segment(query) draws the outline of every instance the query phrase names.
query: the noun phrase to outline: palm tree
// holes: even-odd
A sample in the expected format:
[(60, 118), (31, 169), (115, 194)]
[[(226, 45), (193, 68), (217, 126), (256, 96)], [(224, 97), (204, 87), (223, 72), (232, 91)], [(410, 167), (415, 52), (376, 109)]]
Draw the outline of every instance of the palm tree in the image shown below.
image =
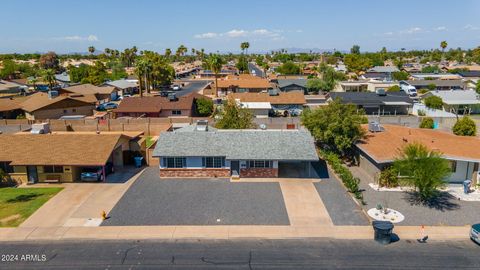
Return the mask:
[(243, 52), (243, 53), (248, 54), (249, 42), (242, 42), (240, 45), (240, 47)]
[(441, 41), (440, 46), (442, 50), (442, 63), (444, 60), (445, 52), (445, 48), (446, 49), (448, 45), (447, 41)]
[(221, 71), (222, 67), (224, 63), (224, 60), (220, 55), (216, 54), (211, 54), (208, 58), (204, 60), (204, 65), (207, 67), (214, 73), (215, 77), (215, 97), (218, 97), (218, 75)]
[(34, 91), (36, 90), (36, 84), (38, 81), (37, 77), (36, 76), (35, 74), (34, 76), (33, 76), (28, 79), (28, 83), (31, 84), (32, 84)]
[(93, 54), (95, 51), (95, 47), (94, 46), (90, 46), (89, 45), (88, 50), (91, 55), (93, 55)]
[[(145, 58), (143, 57), (136, 61), (135, 68), (135, 73), (139, 82), (139, 91), (140, 97), (143, 97), (143, 89), (146, 85), (146, 81), (147, 73), (146, 74), (147, 68), (147, 62)], [(145, 78), (145, 82), (144, 80)]]
[(171, 56), (172, 52), (170, 48), (167, 48), (165, 51), (165, 56), (168, 58)]
[(47, 69), (43, 71), (42, 78), (43, 82), (47, 83), (48, 85), (49, 90), (52, 90), (55, 85), (56, 80), (55, 79), (55, 71), (52, 69)]

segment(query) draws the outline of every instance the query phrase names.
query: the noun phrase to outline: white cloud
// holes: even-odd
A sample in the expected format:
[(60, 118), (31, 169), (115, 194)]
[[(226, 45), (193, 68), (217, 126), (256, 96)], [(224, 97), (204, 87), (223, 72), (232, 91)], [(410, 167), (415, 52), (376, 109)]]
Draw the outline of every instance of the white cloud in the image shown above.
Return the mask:
[(86, 41), (95, 42), (99, 40), (97, 36), (93, 35), (89, 35), (84, 37), (76, 35), (72, 35), (74, 36), (69, 36), (53, 38), (56, 40), (74, 41)]
[(434, 28), (434, 31), (445, 31), (448, 29), (444, 26), (441, 26)]
[(250, 31), (241, 29), (232, 29), (232, 30), (222, 33), (208, 32), (194, 35), (194, 38), (201, 39), (213, 39), (222, 37), (231, 38), (243, 38), (247, 37), (256, 38), (269, 38), (277, 40), (284, 37), (280, 33), (284, 31), (282, 30), (255, 29)]
[(479, 30), (480, 28), (476, 26), (470, 25), (472, 24), (468, 24), (464, 26), (464, 29), (469, 30)]
[(395, 33), (391, 32), (387, 32), (383, 34), (387, 36), (391, 36)]
[(412, 27), (412, 28), (405, 30), (401, 31), (401, 33), (410, 34), (412, 34), (417, 33), (422, 31), (422, 28), (418, 27)]
[(242, 30), (232, 29), (234, 30), (231, 30), (225, 33), (226, 36), (235, 38), (238, 37), (244, 37), (248, 35), (248, 31)]
[(215, 38), (219, 35), (216, 33), (209, 32), (207, 33), (198, 34), (194, 35), (194, 38), (201, 39), (210, 39)]

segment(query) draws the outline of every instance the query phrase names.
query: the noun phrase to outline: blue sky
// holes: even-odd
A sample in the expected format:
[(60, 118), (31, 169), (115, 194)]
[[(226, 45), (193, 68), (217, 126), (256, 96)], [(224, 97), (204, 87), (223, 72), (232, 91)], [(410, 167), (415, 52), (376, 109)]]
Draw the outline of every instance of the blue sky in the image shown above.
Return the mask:
[(268, 51), (283, 48), (310, 48), (347, 50), (354, 44), (360, 45), (362, 51), (375, 51), (384, 46), (391, 50), (403, 48), (412, 49), (422, 49), (437, 48), (441, 40), (447, 40), (449, 47), (473, 48), (480, 45), (480, 1), (405, 0), (401, 1), (373, 0), (358, 1), (350, 0), (321, 1), (247, 0), (242, 1), (208, 0), (159, 1), (139, 0), (75, 0), (1, 0), (1, 7), (3, 11), (0, 17), (0, 53), (45, 51), (52, 50), (60, 53), (73, 52), (84, 52), (90, 44), (101, 50), (107, 47), (121, 49), (135, 45), (139, 48), (163, 52), (165, 48), (176, 49), (181, 43), (190, 48), (203, 48), (207, 51), (239, 52), (239, 42), (250, 41), (250, 51)]

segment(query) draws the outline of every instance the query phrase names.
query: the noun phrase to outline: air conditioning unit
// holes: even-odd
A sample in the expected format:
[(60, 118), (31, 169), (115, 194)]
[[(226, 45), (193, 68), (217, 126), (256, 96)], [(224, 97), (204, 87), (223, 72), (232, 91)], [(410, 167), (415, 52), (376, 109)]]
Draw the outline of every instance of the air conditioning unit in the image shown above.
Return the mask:
[(371, 132), (379, 132), (383, 131), (383, 129), (379, 122), (369, 122), (368, 129)]
[(208, 120), (198, 120), (196, 123), (196, 127), (194, 128), (198, 131), (208, 131)]
[(377, 89), (376, 88), (376, 92), (378, 96), (386, 96), (386, 92), (385, 89), (381, 88)]
[(31, 133), (32, 134), (45, 134), (50, 133), (49, 123), (40, 123), (38, 124), (32, 124)]

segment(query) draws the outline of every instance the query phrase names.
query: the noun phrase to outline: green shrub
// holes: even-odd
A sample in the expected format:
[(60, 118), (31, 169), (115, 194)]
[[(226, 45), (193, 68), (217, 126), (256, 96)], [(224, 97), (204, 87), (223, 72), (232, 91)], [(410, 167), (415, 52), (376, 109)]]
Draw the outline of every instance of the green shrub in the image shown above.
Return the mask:
[(427, 113), (423, 110), (418, 110), (417, 112), (418, 116), (425, 116), (426, 114)]
[(396, 85), (394, 85), (388, 88), (388, 92), (399, 92), (401, 90), (400, 86)]
[(438, 97), (439, 96), (435, 96), (431, 95), (433, 96), (429, 96), (424, 99), (424, 102), (427, 107), (435, 109), (442, 109), (443, 105), (443, 101), (442, 98)]
[(429, 129), (433, 129), (434, 127), (434, 121), (433, 119), (429, 117), (424, 117), (426, 118), (423, 118), (419, 126), (420, 128)]
[(453, 127), (452, 131), (455, 135), (464, 136), (476, 136), (476, 123), (470, 118), (465, 116), (457, 121)]
[(399, 185), (398, 180), (398, 171), (393, 167), (388, 167), (381, 172), (379, 180), (379, 186), (382, 187), (396, 187)]
[(201, 116), (209, 116), (212, 114), (214, 105), (212, 100), (211, 99), (203, 98), (198, 98), (200, 99), (196, 99), (196, 106), (197, 114)]

